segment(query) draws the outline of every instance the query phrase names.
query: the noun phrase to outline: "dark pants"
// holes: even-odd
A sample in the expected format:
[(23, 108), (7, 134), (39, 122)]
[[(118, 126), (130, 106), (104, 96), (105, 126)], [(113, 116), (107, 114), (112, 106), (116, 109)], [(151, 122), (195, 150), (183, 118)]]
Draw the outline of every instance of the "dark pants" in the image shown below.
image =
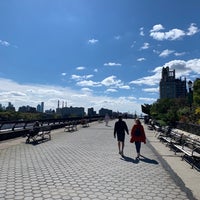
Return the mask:
[(135, 145), (137, 153), (140, 153), (141, 143), (142, 142), (135, 141)]

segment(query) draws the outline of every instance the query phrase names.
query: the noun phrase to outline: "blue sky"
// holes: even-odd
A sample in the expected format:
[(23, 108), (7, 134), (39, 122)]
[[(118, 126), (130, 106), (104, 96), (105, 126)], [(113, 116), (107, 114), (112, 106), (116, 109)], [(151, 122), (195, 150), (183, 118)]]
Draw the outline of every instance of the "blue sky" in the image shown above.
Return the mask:
[(97, 112), (101, 108), (107, 108), (116, 111), (134, 113), (141, 113), (141, 104), (151, 104), (159, 98), (159, 83), (161, 76), (161, 68), (168, 66), (172, 69), (176, 69), (176, 78), (183, 77), (193, 81), (200, 76), (200, 1), (196, 0), (5, 0), (0, 0), (0, 103), (6, 107), (9, 101), (17, 108), (23, 105), (30, 105), (36, 107), (41, 101), (45, 102), (45, 109), (56, 109), (58, 100), (68, 106), (89, 108), (93, 107)]

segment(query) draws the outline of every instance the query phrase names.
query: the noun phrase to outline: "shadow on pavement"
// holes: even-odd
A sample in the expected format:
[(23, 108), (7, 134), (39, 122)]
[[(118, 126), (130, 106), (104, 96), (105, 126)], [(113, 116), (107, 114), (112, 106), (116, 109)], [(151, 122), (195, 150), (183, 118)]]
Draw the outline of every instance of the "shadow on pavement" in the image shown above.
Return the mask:
[(131, 162), (136, 164), (140, 162), (139, 161), (138, 159), (134, 159), (130, 157), (124, 156), (120, 158), (122, 159), (120, 160), (128, 161), (126, 162)]
[(156, 160), (150, 159), (146, 157), (141, 155), (140, 159), (139, 160), (143, 162), (145, 162), (151, 164), (159, 164)]

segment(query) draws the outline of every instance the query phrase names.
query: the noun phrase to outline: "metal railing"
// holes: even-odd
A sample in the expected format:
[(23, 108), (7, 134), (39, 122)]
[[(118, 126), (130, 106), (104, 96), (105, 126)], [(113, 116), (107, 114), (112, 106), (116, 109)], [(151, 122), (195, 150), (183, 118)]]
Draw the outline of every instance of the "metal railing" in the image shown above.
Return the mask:
[(80, 124), (82, 119), (87, 119), (89, 123), (94, 121), (98, 121), (98, 120), (103, 117), (99, 116), (96, 116), (94, 117), (78, 117), (68, 118), (52, 119), (38, 120), (20, 121), (0, 121), (0, 141), (8, 139), (22, 136), (26, 134), (29, 130), (33, 128), (33, 123), (34, 125), (35, 121), (38, 121), (41, 126), (51, 126), (51, 130), (61, 128), (63, 128), (68, 122), (75, 121), (78, 123), (76, 124)]

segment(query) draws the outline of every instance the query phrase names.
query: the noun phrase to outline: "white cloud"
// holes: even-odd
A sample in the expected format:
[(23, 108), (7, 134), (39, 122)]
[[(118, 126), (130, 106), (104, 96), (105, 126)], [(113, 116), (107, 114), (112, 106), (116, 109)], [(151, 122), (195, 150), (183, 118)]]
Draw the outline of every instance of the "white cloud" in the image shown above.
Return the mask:
[(138, 99), (144, 102), (154, 102), (158, 99), (152, 98), (147, 98), (141, 97)]
[(188, 29), (187, 35), (190, 36), (191, 36), (199, 32), (199, 30), (195, 23), (191, 23), (190, 27)]
[(75, 74), (71, 75), (71, 79), (76, 80), (77, 80), (77, 81), (82, 79), (82, 77), (78, 75), (73, 75)]
[(117, 90), (115, 89), (109, 88), (111, 89), (108, 89), (104, 92), (106, 93), (110, 93), (117, 92)]
[(95, 44), (99, 41), (98, 40), (93, 38), (93, 39), (88, 40), (88, 44)]
[(110, 67), (115, 66), (121, 66), (121, 64), (120, 63), (110, 62), (108, 63), (104, 63), (104, 66), (112, 66)]
[(185, 32), (179, 29), (173, 29), (167, 32), (165, 32), (165, 39), (168, 40), (174, 40), (179, 39), (184, 36), (185, 36)]
[(63, 76), (66, 76), (67, 73), (64, 72), (60, 74)]
[(88, 75), (79, 76), (81, 75), (74, 75), (74, 73), (71, 77), (71, 79), (74, 79), (72, 80), (78, 81), (88, 79), (93, 77), (93, 75), (92, 74)]
[(200, 74), (200, 59), (194, 59), (192, 60), (185, 61), (183, 60), (174, 60), (169, 62), (164, 65), (165, 67), (168, 66), (169, 66), (170, 69), (175, 69), (176, 73), (176, 77), (188, 77), (189, 80), (190, 75), (195, 73), (196, 74)]
[(90, 74), (88, 75), (83, 76), (86, 78), (84, 79), (87, 79), (91, 78), (95, 75)]
[(96, 68), (95, 67), (94, 72), (98, 72), (98, 69)]
[(140, 30), (140, 34), (141, 36), (145, 36), (144, 31), (144, 27), (141, 27)]
[(96, 87), (101, 86), (101, 83), (92, 81), (93, 80), (85, 80), (77, 82), (77, 85), (83, 87)]
[(144, 50), (149, 48), (149, 43), (144, 43), (142, 47), (139, 49)]
[(151, 93), (158, 93), (159, 91), (159, 87), (155, 87), (157, 88), (146, 88), (142, 89), (143, 91)]
[(174, 51), (175, 50), (171, 50), (165, 49), (167, 50), (163, 50), (160, 54), (159, 57), (166, 57), (173, 53)]
[(94, 91), (89, 88), (82, 88), (81, 91), (88, 93), (90, 93)]
[(160, 73), (157, 73), (151, 76), (143, 77), (136, 80), (131, 81), (130, 84), (143, 85), (155, 86), (159, 82), (161, 77), (160, 78)]
[(186, 32), (183, 30), (175, 28), (165, 32), (163, 32), (164, 28), (161, 24), (154, 25), (152, 29), (150, 31), (150, 35), (153, 39), (161, 41), (166, 40), (176, 40), (188, 35), (189, 36), (196, 34), (199, 30), (196, 24), (192, 23), (188, 29), (188, 32)]
[(45, 109), (56, 109), (58, 100), (62, 101), (67, 103), (67, 106), (84, 107), (86, 112), (88, 107), (89, 108), (93, 107), (97, 112), (102, 108), (106, 108), (111, 109), (114, 111), (126, 112), (130, 111), (133, 112), (132, 107), (137, 113), (141, 113), (141, 105), (136, 102), (133, 97), (125, 96), (127, 97), (116, 97), (118, 98), (104, 96), (103, 94), (98, 96), (92, 95), (92, 90), (86, 88), (82, 88), (82, 90), (71, 90), (70, 88), (64, 87), (45, 85), (21, 84), (15, 82), (11, 80), (5, 79), (0, 78), (0, 85), (5, 86), (0, 88), (0, 102), (3, 106), (7, 106), (10, 101), (17, 109), (19, 106), (27, 105), (35, 107), (42, 102), (44, 102)]
[(178, 56), (182, 56), (186, 54), (186, 52), (180, 52), (182, 53), (175, 52), (174, 55), (178, 57)]
[(130, 84), (143, 85), (154, 86), (158, 84), (161, 78), (161, 72), (163, 67), (167, 67), (168, 66), (171, 70), (175, 69), (176, 77), (185, 77), (189, 79), (190, 79), (190, 75), (192, 78), (195, 72), (195, 74), (200, 74), (200, 59), (194, 59), (192, 60), (185, 61), (183, 60), (173, 60), (167, 63), (166, 63), (162, 66), (157, 67), (151, 72), (155, 73), (151, 76), (148, 76), (137, 79), (130, 82)]
[(84, 70), (86, 68), (84, 66), (80, 66), (75, 69), (77, 70)]
[(129, 85), (123, 85), (118, 87), (121, 89), (125, 89), (127, 90), (131, 89)]
[(10, 43), (6, 41), (0, 40), (0, 45), (7, 47), (10, 46)]
[(116, 77), (117, 76), (111, 76), (109, 77), (108, 77), (101, 81), (102, 85), (107, 86), (113, 86), (113, 85), (117, 87), (118, 86), (122, 85), (122, 81), (121, 80), (117, 80)]
[(164, 30), (164, 27), (160, 24), (156, 24), (158, 25), (154, 25), (152, 29), (151, 28), (150, 32), (159, 32), (160, 30)]
[(142, 62), (140, 61), (145, 61), (147, 59), (143, 58), (138, 58), (137, 61)]

